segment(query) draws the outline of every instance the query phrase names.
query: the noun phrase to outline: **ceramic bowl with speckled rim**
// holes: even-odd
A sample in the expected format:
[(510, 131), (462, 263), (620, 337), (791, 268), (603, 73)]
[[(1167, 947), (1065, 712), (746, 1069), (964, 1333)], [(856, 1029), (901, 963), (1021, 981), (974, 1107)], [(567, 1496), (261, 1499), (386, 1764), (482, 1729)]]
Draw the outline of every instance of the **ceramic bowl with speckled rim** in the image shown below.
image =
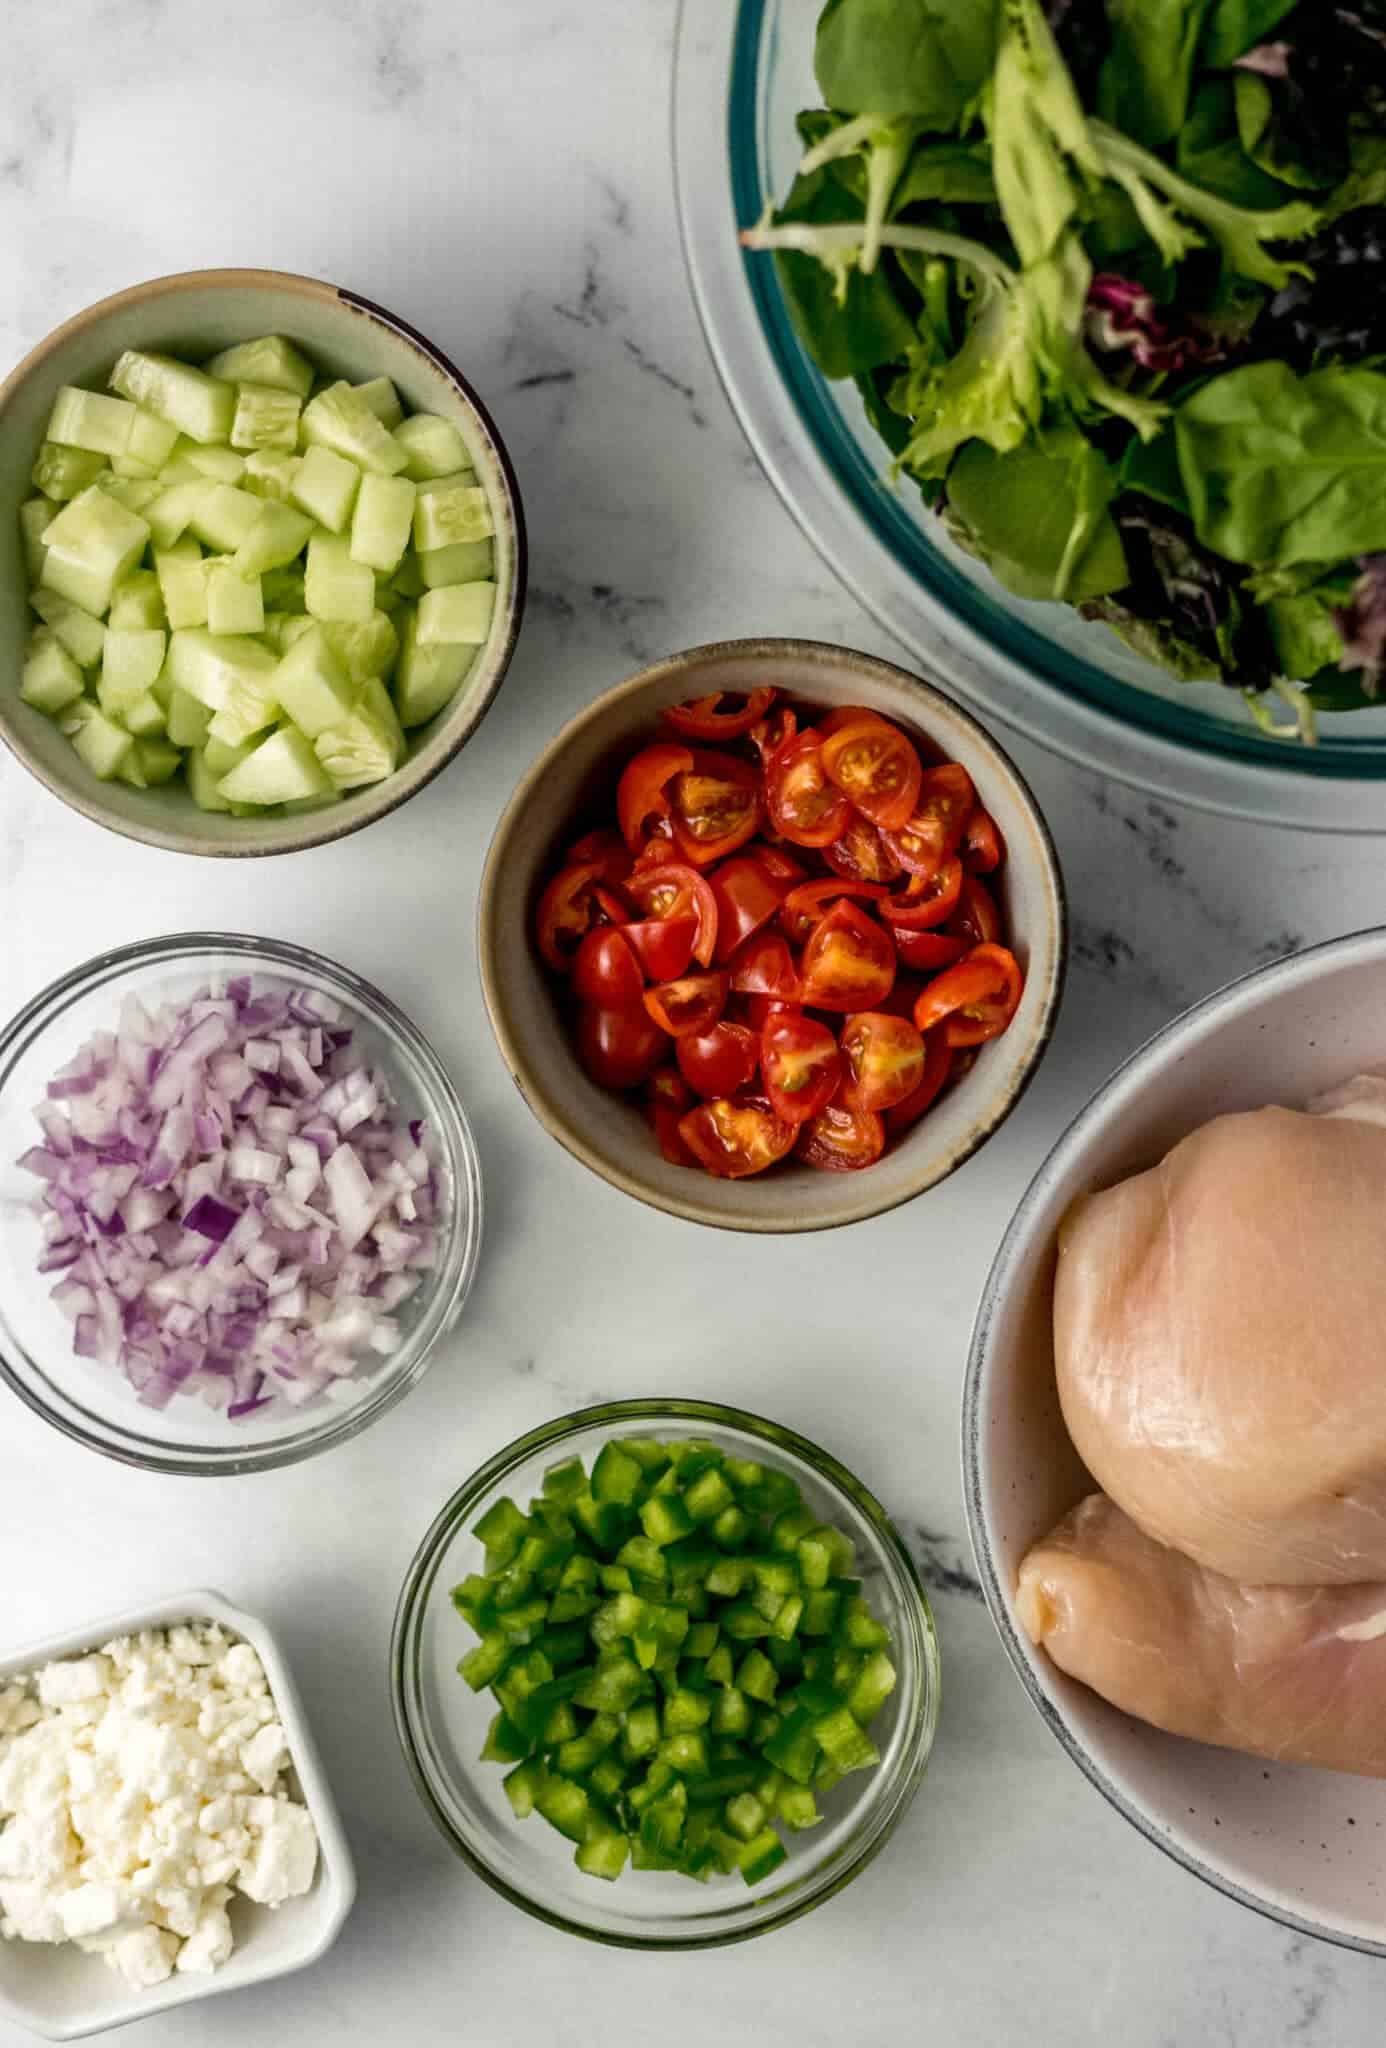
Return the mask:
[[(441, 771), (469, 739), (501, 685), (518, 635), (526, 582), (526, 532), (516, 476), (493, 423), (475, 392), (444, 354), (403, 320), (340, 286), (287, 273), (249, 268), (179, 273), (133, 286), (86, 309), (49, 334), (0, 385), (0, 740), (47, 788), (82, 815), (125, 836), (176, 852), (233, 857), (296, 852), (344, 837), (396, 809)], [(198, 810), (180, 782), (145, 792), (92, 776), (55, 723), (18, 700), (23, 646), (32, 623), (17, 508), (32, 491), (29, 475), (57, 389), (66, 384), (100, 389), (118, 355), (127, 347), (164, 351), (200, 360), (229, 345), (268, 333), (288, 335), (324, 371), (357, 383), (383, 374), (393, 381), (408, 411), (439, 413), (457, 425), (494, 512), (496, 601), (491, 631), (457, 697), (429, 722), (411, 733), (405, 761), (389, 779), (351, 792), (325, 811), (241, 819)]]
[[(519, 785), (496, 830), (481, 885), (478, 937), (483, 992), (500, 1051), (524, 1099), (543, 1126), (577, 1159), (623, 1191), (670, 1214), (714, 1227), (768, 1233), (816, 1230), (857, 1222), (903, 1203), (945, 1179), (988, 1140), (1015, 1106), (1042, 1058), (1054, 1028), (1067, 954), (1063, 881), (1052, 839), (1027, 785), (1007, 755), (974, 718), (917, 676), (861, 653), (797, 639), (759, 639), (708, 645), (672, 656), (609, 690), (558, 734)], [(1005, 1036), (983, 1047), (974, 1065), (875, 1166), (853, 1174), (824, 1173), (791, 1161), (749, 1180), (726, 1181), (665, 1161), (636, 1102), (599, 1089), (582, 1071), (547, 973), (531, 940), (533, 908), (565, 845), (590, 825), (614, 818), (614, 788), (624, 761), (656, 735), (662, 709), (718, 690), (744, 692), (767, 682), (811, 706), (862, 704), (897, 721), (967, 767), (1005, 837), (1010, 856), (996, 881), (1013, 946), (1027, 975), (1023, 1003)]]

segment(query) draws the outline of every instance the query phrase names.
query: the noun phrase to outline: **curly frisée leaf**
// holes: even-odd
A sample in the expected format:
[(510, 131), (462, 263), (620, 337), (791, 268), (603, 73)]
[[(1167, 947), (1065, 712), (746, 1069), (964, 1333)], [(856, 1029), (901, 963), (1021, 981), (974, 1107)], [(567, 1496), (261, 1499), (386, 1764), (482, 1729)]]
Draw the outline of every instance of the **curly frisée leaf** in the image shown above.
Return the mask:
[(1029, 266), (1051, 254), (1079, 209), (1082, 194), (1074, 170), (1097, 182), (1103, 170), (1090, 134), (1088, 120), (1038, 0), (1003, 0), (1003, 23), (994, 75), (986, 97), (986, 117), (993, 150), (993, 173), (1002, 213), (1022, 263)]

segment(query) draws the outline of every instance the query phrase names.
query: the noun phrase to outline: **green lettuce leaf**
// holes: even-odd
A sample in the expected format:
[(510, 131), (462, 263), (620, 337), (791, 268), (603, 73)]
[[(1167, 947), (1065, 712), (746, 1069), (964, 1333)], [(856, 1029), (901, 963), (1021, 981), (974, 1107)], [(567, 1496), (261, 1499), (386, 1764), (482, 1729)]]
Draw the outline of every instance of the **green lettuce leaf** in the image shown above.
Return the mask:
[(1208, 69), (1224, 69), (1269, 36), (1297, 4), (1299, 0), (1217, 0), (1207, 20), (1199, 62)]
[(826, 105), (842, 113), (916, 117), (933, 129), (947, 131), (957, 128), (991, 70), (995, 49), (997, 0), (828, 0), (817, 27), (815, 70)]
[(1268, 243), (1302, 240), (1314, 232), (1324, 218), (1318, 208), (1299, 200), (1262, 212), (1235, 205), (1190, 183), (1160, 159), (1105, 124), (1092, 123), (1092, 132), (1104, 172), (1125, 188), (1151, 237), (1173, 263), (1202, 239), (1189, 222), (1207, 229), (1229, 269), (1280, 290), (1295, 274), (1309, 274), (1303, 264), (1271, 254)]
[[(914, 326), (887, 277), (879, 271), (865, 276), (854, 261), (835, 265), (816, 255), (779, 248), (774, 259), (794, 327), (815, 364), (830, 378), (856, 376), (901, 359), (916, 340)], [(782, 222), (813, 227), (851, 223), (859, 239), (865, 225), (851, 193), (825, 167), (796, 179), (779, 217)]]
[(1004, 454), (977, 440), (962, 450), (949, 473), (947, 489), (950, 522), (1007, 588), (1026, 598), (1088, 602), (1122, 588), (1130, 578), (1122, 542), (1108, 509), (1117, 486), (1113, 468), (1075, 427), (1053, 429)]
[(1176, 136), (1186, 119), (1200, 40), (1214, 0), (1107, 0), (1106, 11), (1111, 31), (1111, 45), (1099, 78), (1098, 109), (1103, 119), (1147, 147), (1156, 149)]
[(1077, 178), (1083, 174), (1095, 182), (1103, 173), (1083, 108), (1038, 0), (1003, 0), (1002, 28), (993, 78), (986, 99), (986, 121), (992, 145), (994, 182), (1005, 222), (1023, 266), (1041, 262), (1052, 253), (1078, 212), (1084, 191)]

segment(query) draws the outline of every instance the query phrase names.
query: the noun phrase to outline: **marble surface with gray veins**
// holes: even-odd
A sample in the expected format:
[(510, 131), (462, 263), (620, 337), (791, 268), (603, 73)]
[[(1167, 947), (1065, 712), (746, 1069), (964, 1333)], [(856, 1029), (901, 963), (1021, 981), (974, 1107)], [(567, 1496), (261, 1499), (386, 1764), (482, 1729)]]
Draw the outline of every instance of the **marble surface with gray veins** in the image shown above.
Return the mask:
[[(206, 924), (309, 942), (385, 987), (442, 1050), (474, 1116), (487, 1183), (487, 1245), (465, 1324), (409, 1402), (329, 1460), (223, 1485), (147, 1477), (83, 1453), (6, 1399), (0, 1466), (0, 1647), (182, 1584), (211, 1583), (278, 1625), (300, 1678), (360, 1861), (361, 1899), (339, 1947), (305, 1975), (136, 2027), (129, 2048), (409, 2042), (411, 2048), (632, 2048), (658, 2037), (676, 2048), (825, 2048), (880, 2041), (1142, 2048), (1366, 2048), (1380, 2039), (1385, 1966), (1293, 1936), (1210, 1893), (1142, 1842), (1068, 1763), (1020, 1695), (977, 1594), (957, 1481), (957, 1397), (969, 1322), (991, 1254), (1032, 1168), (1092, 1087), (1155, 1026), (1233, 973), (1384, 915), (1383, 845), (1236, 827), (1157, 803), (1016, 745), (1059, 839), (1076, 913), (1074, 965), (1058, 1043), (1006, 1132), (936, 1197), (834, 1238), (749, 1244), (646, 1213), (589, 1176), (544, 1138), (507, 1083), (482, 1015), (471, 937), (478, 866), (503, 798), (542, 742), (594, 693), (654, 656), (713, 637), (783, 631), (895, 652), (818, 561), (760, 477), (713, 376), (685, 286), (671, 192), (667, 119), (673, 0), (246, 0), (226, 9), (156, 0), (52, 0), (10, 9), (0, 81), (0, 371), (86, 302), (144, 276), (217, 264), (268, 265), (347, 281), (435, 338), (487, 395), (519, 466), (531, 528), (533, 587), (522, 647), (485, 729), (448, 774), (372, 831), (297, 860), (203, 864), (124, 845), (61, 809), (8, 760), (0, 763), (0, 1013), (105, 944)], [(450, 1857), (412, 1794), (389, 1721), (387, 1647), (394, 1595), (422, 1529), (459, 1478), (511, 1436), (592, 1397), (665, 1392), (742, 1399), (826, 1442), (874, 1487), (906, 1529), (936, 1600), (946, 1671), (943, 1723), (927, 1785), (887, 1852), (826, 1910), (768, 1939), (718, 1954), (655, 1959), (583, 1946), (518, 1914)], [(0, 2048), (29, 2038), (0, 2021)]]

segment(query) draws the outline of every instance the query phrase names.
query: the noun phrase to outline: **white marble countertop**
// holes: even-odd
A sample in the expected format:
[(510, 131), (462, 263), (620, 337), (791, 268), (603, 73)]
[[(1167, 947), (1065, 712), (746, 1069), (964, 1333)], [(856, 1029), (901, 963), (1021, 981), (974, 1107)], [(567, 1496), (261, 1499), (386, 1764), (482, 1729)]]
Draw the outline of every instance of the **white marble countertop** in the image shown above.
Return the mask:
[[(483, 1019), (471, 939), (476, 877), (501, 802), (541, 742), (594, 693), (647, 659), (714, 636), (786, 631), (895, 652), (826, 573), (761, 479), (718, 388), (685, 289), (671, 194), (667, 117), (674, 0), (249, 0), (225, 10), (158, 0), (54, 0), (11, 10), (0, 77), (0, 371), (81, 305), (147, 275), (222, 263), (299, 269), (345, 282), (402, 313), (463, 364), (493, 408), (523, 479), (532, 536), (532, 597), (517, 661), (481, 735), (447, 775), (372, 831), (297, 860), (200, 863), (124, 845), (63, 810), (7, 759), (0, 763), (0, 1014), (105, 944), (210, 923), (307, 942), (360, 969), (408, 1009), (448, 1061), (475, 1119), (487, 1185), (488, 1243), (464, 1325), (410, 1401), (329, 1460), (234, 1483), (146, 1478), (73, 1447), (7, 1398), (0, 1441), (0, 1643), (202, 1581), (272, 1619), (295, 1663), (360, 1863), (360, 1902), (335, 1952), (300, 1977), (135, 2027), (130, 2048), (229, 2048), (248, 2039), (513, 2048), (633, 2048), (660, 2030), (674, 2048), (886, 2041), (1260, 2048), (1279, 2041), (1360, 2048), (1380, 2040), (1382, 1966), (1290, 1935), (1214, 1895), (1142, 1842), (1068, 1763), (1026, 1704), (994, 1637), (971, 1572), (958, 1482), (958, 1392), (971, 1313), (990, 1257), (1031, 1169), (1093, 1085), (1150, 1030), (1237, 970), (1382, 917), (1382, 844), (1271, 833), (1178, 812), (1017, 746), (1060, 841), (1077, 917), (1073, 968), (1061, 1031), (1041, 1076), (1003, 1136), (934, 1197), (836, 1238), (744, 1244), (645, 1212), (587, 1175), (541, 1135), (508, 1084)], [(436, 1505), (481, 1458), (524, 1429), (593, 1397), (657, 1392), (741, 1398), (832, 1446), (908, 1528), (935, 1599), (946, 1669), (943, 1724), (925, 1789), (887, 1852), (822, 1913), (762, 1941), (712, 1956), (648, 1958), (588, 1948), (520, 1915), (449, 1856), (412, 1794), (389, 1721), (386, 1641), (401, 1574)]]

